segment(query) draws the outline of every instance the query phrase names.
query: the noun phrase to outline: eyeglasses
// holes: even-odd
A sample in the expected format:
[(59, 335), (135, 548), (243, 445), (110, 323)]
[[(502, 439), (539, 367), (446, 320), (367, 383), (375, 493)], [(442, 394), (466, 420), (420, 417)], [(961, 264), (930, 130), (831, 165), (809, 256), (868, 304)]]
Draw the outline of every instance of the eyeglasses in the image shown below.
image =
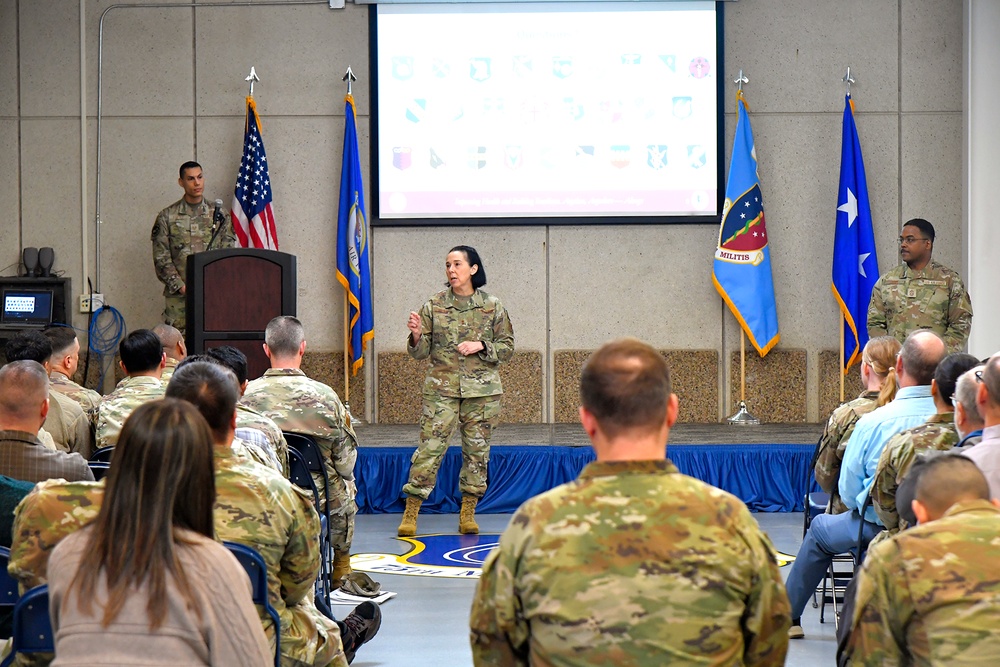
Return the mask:
[(983, 381), (983, 375), (984, 371), (980, 370), (974, 372), (977, 382), (982, 383)]
[(920, 237), (909, 236), (905, 237), (898, 237), (898, 241), (900, 245), (911, 245), (919, 241), (927, 241), (931, 240), (925, 237)]

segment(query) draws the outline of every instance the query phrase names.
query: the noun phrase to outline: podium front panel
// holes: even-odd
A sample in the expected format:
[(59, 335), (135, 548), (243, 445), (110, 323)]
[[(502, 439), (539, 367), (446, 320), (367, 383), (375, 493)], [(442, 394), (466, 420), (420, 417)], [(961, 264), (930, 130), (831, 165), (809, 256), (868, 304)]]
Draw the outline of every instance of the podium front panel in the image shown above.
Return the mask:
[(204, 269), (204, 284), (212, 287), (204, 292), (204, 332), (223, 331), (263, 331), (271, 319), (282, 312), (282, 267), (263, 258), (239, 256), (206, 265)]

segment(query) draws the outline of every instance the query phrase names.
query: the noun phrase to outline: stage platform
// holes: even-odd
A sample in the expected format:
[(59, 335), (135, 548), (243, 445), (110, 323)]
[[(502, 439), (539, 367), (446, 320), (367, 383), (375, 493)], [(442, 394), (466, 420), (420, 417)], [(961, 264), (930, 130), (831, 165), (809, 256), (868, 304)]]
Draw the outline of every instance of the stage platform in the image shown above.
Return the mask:
[[(754, 427), (719, 424), (683, 424), (672, 429), (666, 454), (681, 471), (740, 497), (752, 511), (775, 512), (801, 511), (806, 490), (817, 490), (809, 466), (817, 441), (823, 430), (823, 424), (766, 424)], [(511, 513), (526, 499), (572, 479), (595, 457), (580, 424), (502, 425), (494, 432), (491, 449), (489, 489), (476, 510), (483, 513)], [(414, 425), (358, 425), (356, 430), (360, 446), (356, 471), (360, 513), (402, 513), (404, 504), (399, 491), (406, 480), (411, 457), (418, 441), (419, 428)], [(457, 513), (461, 500), (457, 479), (462, 460), (457, 433), (440, 468), (437, 487), (420, 512)]]

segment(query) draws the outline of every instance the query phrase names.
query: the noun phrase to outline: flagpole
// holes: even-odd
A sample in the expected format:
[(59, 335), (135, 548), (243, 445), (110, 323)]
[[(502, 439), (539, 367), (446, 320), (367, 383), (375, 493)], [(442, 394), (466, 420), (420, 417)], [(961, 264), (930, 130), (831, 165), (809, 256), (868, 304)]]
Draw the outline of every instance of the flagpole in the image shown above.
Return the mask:
[[(351, 363), (349, 351), (351, 340), (349, 290), (345, 285), (343, 313), (344, 333), (344, 405), (348, 420), (350, 424), (359, 424), (365, 422), (353, 415), (350, 406), (350, 383), (349, 379)], [(347, 95), (352, 96), (352, 82), (357, 79), (349, 66), (342, 79), (347, 83)]]
[[(760, 421), (749, 412), (746, 407), (746, 400), (745, 391), (746, 387), (745, 374), (745, 363), (746, 357), (745, 348), (746, 334), (741, 325), (740, 330), (741, 337), (740, 360), (740, 399), (739, 408), (738, 412), (726, 420), (729, 425), (738, 425), (742, 426), (759, 425)], [(739, 69), (738, 77), (733, 82), (737, 87), (737, 100), (742, 94), (742, 88), (745, 83), (749, 83), (749, 79), (744, 74), (743, 70)]]
[(840, 383), (840, 402), (843, 403), (845, 399), (845, 376), (846, 372), (845, 365), (846, 347), (845, 338), (845, 333), (846, 319), (842, 312), (839, 318), (840, 330), (840, 365), (839, 369)]

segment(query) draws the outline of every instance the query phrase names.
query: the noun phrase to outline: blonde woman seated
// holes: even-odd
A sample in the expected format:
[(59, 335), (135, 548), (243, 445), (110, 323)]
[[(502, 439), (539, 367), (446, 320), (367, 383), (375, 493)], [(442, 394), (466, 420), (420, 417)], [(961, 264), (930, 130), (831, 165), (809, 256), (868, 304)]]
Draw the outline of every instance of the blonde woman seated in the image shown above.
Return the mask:
[(247, 573), (225, 547), (213, 540), (213, 505), (215, 498), (212, 440), (207, 422), (193, 406), (181, 400), (163, 399), (142, 405), (126, 420), (115, 450), (101, 511), (89, 526), (66, 537), (53, 551), (48, 566), (51, 620), (55, 637), (56, 658), (52, 665), (266, 665), (274, 663), (253, 601)]

